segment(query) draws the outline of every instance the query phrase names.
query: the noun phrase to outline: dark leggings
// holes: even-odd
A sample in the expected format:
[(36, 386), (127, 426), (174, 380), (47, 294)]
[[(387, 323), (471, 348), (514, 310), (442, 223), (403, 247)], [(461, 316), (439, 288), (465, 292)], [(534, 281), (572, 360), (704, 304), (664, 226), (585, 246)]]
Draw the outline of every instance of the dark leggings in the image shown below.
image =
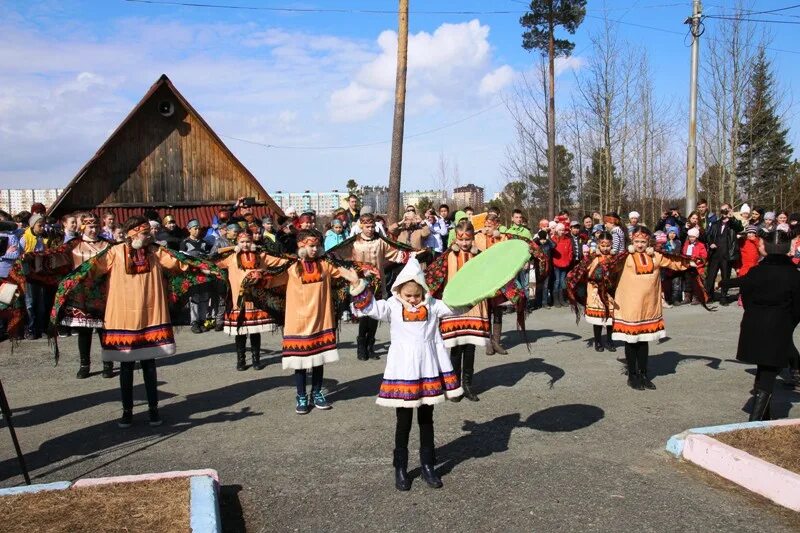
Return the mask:
[(360, 317), (359, 320), (358, 336), (364, 339), (374, 339), (378, 326), (379, 322), (377, 320), (370, 317)]
[[(602, 330), (603, 326), (597, 325), (593, 325), (594, 338), (596, 343), (601, 343), (602, 339)], [(613, 326), (606, 326), (607, 334), (609, 341), (611, 340), (612, 330), (613, 332)]]
[(465, 374), (470, 375), (474, 372), (475, 348), (475, 345), (470, 344), (451, 347), (450, 355), (451, 361), (455, 373), (460, 381), (462, 378), (462, 360), (463, 362), (463, 370)]
[[(420, 430), (420, 449), (432, 450), (434, 446), (433, 415), (434, 405), (422, 405), (417, 408), (417, 420)], [(396, 413), (395, 448), (407, 449), (409, 441), (409, 437), (413, 418), (413, 408), (409, 408), (397, 407)]]
[(635, 373), (639, 372), (646, 373), (649, 353), (649, 342), (643, 342), (631, 343), (625, 342), (625, 355), (629, 373)]
[[(256, 333), (254, 334), (250, 334), (251, 350), (255, 352), (260, 351), (261, 339), (261, 333)], [(246, 347), (247, 335), (235, 335), (235, 341), (237, 352), (244, 352)]]
[[(120, 384), (123, 408), (124, 411), (131, 411), (133, 407), (133, 375), (135, 364), (134, 360), (120, 363)], [(140, 361), (144, 380), (148, 405), (151, 408), (156, 408), (158, 403), (157, 380), (156, 364), (154, 358)]]
[(755, 383), (755, 388), (759, 391), (763, 391), (769, 394), (773, 393), (775, 382), (777, 377), (781, 370), (781, 368), (767, 365), (758, 365), (757, 367)]
[(503, 317), (502, 308), (498, 306), (490, 307), (490, 312), (492, 316), (492, 324), (502, 324)]
[[(78, 333), (78, 342), (79, 354), (81, 357), (81, 359), (89, 360), (92, 342), (92, 334), (93, 328), (88, 328), (83, 327), (79, 328), (76, 328)], [(98, 335), (99, 337), (99, 330)]]
[[(306, 394), (307, 378), (307, 369), (300, 369), (295, 371), (295, 382), (298, 396), (303, 396)], [(324, 367), (321, 365), (312, 368), (312, 393), (321, 390), (323, 381), (323, 371)]]

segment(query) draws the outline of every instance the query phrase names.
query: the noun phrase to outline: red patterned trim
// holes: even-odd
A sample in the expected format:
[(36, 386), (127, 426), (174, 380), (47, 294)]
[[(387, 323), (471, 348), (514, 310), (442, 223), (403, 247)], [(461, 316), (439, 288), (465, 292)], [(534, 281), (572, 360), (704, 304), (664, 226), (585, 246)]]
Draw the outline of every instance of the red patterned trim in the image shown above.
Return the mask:
[(135, 349), (139, 349), (174, 344), (174, 337), (172, 325), (170, 323), (146, 328), (139, 330), (104, 330), (100, 332), (101, 345), (105, 350), (128, 351)]
[(336, 334), (334, 329), (329, 329), (321, 332), (306, 336), (284, 336), (283, 343), (283, 357), (299, 357), (312, 356), (336, 348)]

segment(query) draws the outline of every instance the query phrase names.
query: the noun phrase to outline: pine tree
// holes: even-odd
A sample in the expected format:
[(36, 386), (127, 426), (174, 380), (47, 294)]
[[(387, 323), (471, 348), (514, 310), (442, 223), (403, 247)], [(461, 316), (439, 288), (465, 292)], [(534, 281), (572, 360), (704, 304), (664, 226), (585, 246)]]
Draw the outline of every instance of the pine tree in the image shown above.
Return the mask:
[(755, 58), (749, 84), (744, 120), (741, 126), (739, 158), (736, 171), (738, 183), (750, 202), (774, 208), (780, 208), (781, 195), (780, 184), (785, 182), (791, 160), (792, 150), (787, 141), (788, 128), (783, 127), (781, 119), (776, 112), (775, 93), (775, 83), (771, 68), (771, 63), (767, 60), (765, 52), (762, 47)]

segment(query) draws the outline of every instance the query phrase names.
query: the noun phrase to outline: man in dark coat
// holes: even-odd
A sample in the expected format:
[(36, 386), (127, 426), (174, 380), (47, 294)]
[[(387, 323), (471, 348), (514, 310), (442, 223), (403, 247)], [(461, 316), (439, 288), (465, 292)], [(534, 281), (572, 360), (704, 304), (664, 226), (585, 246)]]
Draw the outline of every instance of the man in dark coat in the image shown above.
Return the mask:
[(800, 272), (787, 255), (790, 245), (790, 237), (785, 231), (774, 231), (762, 236), (765, 249), (768, 255), (743, 277), (723, 283), (724, 288), (739, 286), (744, 309), (737, 352), (737, 360), (757, 365), (755, 388), (756, 392), (750, 421), (769, 419), (770, 403), (776, 377), (789, 363), (789, 359), (798, 353), (793, 341), (793, 333), (800, 320)]
[[(706, 290), (711, 300), (714, 300), (714, 286), (717, 274), (721, 272), (723, 284), (729, 280), (732, 266), (740, 258), (740, 252), (737, 240), (737, 235), (740, 230), (736, 220), (732, 218), (731, 210), (729, 205), (723, 204), (720, 210), (720, 218), (711, 224), (706, 236), (709, 255), (709, 263), (706, 273)], [(728, 290), (723, 286), (720, 301), (724, 306), (728, 304), (727, 294)]]

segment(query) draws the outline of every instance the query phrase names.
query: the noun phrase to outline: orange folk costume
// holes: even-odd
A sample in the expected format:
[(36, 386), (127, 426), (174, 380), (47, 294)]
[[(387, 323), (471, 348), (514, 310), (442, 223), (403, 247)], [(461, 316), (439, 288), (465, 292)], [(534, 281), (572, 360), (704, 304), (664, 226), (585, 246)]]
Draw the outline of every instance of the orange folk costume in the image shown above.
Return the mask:
[(166, 294), (164, 273), (187, 271), (192, 267), (160, 247), (150, 246), (141, 250), (133, 250), (127, 243), (111, 247), (106, 253), (98, 255), (93, 262), (92, 271), (93, 276), (108, 275), (108, 292), (105, 308), (104, 323), (105, 329), (101, 332), (102, 360), (123, 362), (159, 358), (175, 354), (176, 349)]
[(264, 261), (266, 267), (277, 267), (294, 262), (287, 269), (269, 282), (270, 287), (286, 285), (286, 307), (284, 328), (282, 365), (284, 369), (304, 370), (338, 361), (337, 340), (334, 318), (332, 280), (341, 276), (338, 268), (328, 261), (317, 258), (313, 260), (296, 260), (267, 256)]
[(593, 276), (598, 267), (608, 262), (611, 256), (609, 255), (598, 254), (592, 259), (588, 269), (588, 279), (586, 285), (586, 289), (587, 293), (585, 311), (585, 319), (587, 323), (599, 326), (613, 326), (614, 316), (613, 301), (609, 302), (608, 314), (600, 296), (597, 282), (593, 281)]
[(223, 324), (225, 333), (232, 336), (251, 334), (274, 331), (276, 327), (276, 321), (270, 314), (255, 307), (251, 301), (244, 301), (244, 315), (242, 323), (238, 322), (241, 309), (239, 305), (239, 297), (243, 280), (249, 272), (263, 268), (270, 260), (268, 255), (262, 252), (243, 252), (233, 253), (215, 262), (218, 267), (228, 272), (228, 281), (231, 298), (231, 304), (227, 306)]
[(677, 257), (668, 257), (655, 251), (652, 256), (646, 253), (631, 253), (626, 257), (623, 269), (616, 289), (614, 302), (613, 339), (630, 343), (647, 342), (660, 339), (666, 336), (662, 306), (660, 269), (665, 268), (678, 271), (688, 270), (691, 258)]
[[(489, 307), (487, 300), (483, 300), (463, 314), (441, 317), (440, 322), (440, 330), (444, 343), (447, 348), (464, 345), (486, 346), (489, 342), (490, 332)], [(443, 289), (448, 281), (452, 279), (463, 266), (479, 252), (476, 248), (473, 252), (456, 251), (451, 249), (447, 253), (447, 279), (441, 287)]]

